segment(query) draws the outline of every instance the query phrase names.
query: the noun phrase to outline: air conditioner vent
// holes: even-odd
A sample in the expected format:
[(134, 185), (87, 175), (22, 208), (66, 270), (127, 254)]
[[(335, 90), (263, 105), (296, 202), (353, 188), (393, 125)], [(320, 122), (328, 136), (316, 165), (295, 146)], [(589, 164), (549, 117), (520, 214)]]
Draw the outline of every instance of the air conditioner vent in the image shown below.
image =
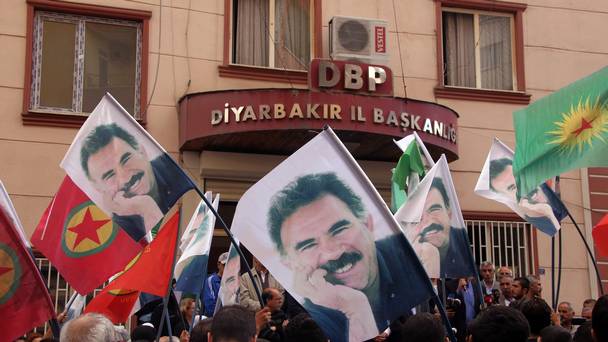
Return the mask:
[(387, 42), (387, 25), (386, 21), (374, 19), (335, 16), (330, 21), (330, 55), (332, 59), (341, 60), (356, 60), (372, 64), (382, 64), (387, 62), (388, 58), (386, 42)]
[(369, 47), (369, 37), (368, 28), (359, 21), (355, 20), (350, 20), (342, 23), (338, 29), (338, 37), (341, 44), (345, 49), (351, 51), (356, 52), (360, 52), (365, 49)]

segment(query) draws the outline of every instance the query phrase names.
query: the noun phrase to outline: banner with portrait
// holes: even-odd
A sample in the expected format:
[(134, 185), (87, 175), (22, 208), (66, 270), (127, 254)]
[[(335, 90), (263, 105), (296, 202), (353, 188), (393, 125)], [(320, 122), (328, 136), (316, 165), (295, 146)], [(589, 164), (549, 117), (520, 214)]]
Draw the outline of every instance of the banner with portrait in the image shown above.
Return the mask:
[(141, 241), (154, 227), (158, 228), (162, 219), (181, 196), (193, 186), (189, 178), (164, 150), (110, 94), (106, 94), (81, 127), (60, 165), (80, 189), (100, 208), (105, 212), (136, 241)]
[(517, 200), (517, 187), (512, 168), (514, 152), (497, 138), (495, 137), (475, 188), (475, 194), (502, 203), (529, 223), (537, 227), (541, 231), (551, 236), (555, 235), (560, 228), (560, 222), (566, 215), (566, 211), (561, 202), (550, 188), (545, 184)]
[(247, 191), (238, 203), (231, 229), (238, 238), (300, 304), (305, 308), (333, 342), (366, 340), (374, 337), (396, 318), (409, 313), (411, 308), (432, 296), (432, 286), (416, 256), (384, 202), (365, 174), (331, 129), (327, 128), (276, 167)]
[[(220, 299), (217, 303), (215, 312), (222, 306), (233, 305), (239, 303), (240, 273), (241, 266), (239, 253), (233, 244), (231, 244), (229, 249), (228, 256), (221, 279), (218, 297)], [(236, 243), (239, 244), (239, 241), (235, 239)]]
[(430, 278), (457, 278), (477, 275), (476, 268), (470, 248), (466, 227), (461, 211), (446, 158), (443, 154), (438, 161), (429, 171), (411, 195), (408, 200), (395, 214), (395, 218), (400, 224), (405, 235), (415, 251)]

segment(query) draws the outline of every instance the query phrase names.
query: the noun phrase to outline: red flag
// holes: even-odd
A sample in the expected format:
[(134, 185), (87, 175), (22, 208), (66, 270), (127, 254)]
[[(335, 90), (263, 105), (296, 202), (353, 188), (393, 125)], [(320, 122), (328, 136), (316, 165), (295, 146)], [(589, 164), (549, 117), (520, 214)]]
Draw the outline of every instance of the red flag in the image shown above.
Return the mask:
[(49, 294), (39, 273), (29, 253), (19, 235), (4, 210), (0, 209), (0, 318), (1, 341), (11, 341), (34, 327), (42, 324), (54, 316), (54, 309)]
[(179, 226), (179, 212), (176, 212), (164, 225), (156, 237), (150, 244), (146, 246), (138, 261), (130, 268), (118, 277), (106, 287), (108, 290), (125, 289), (137, 290), (162, 297), (166, 294), (171, 275), (174, 258), (174, 253), (176, 246), (176, 238)]
[(92, 291), (114, 274), (123, 270), (124, 267), (143, 247), (133, 240), (115, 223), (102, 211), (66, 176), (53, 200), (44, 213), (31, 239), (33, 245), (50, 260), (69, 284), (75, 288), (77, 292), (84, 295)]
[(114, 324), (122, 323), (127, 321), (129, 317), (134, 304), (138, 300), (140, 292), (135, 290), (109, 290), (107, 286), (103, 291), (98, 294), (87, 306), (83, 313), (93, 312), (102, 314), (109, 318)]
[(599, 253), (603, 256), (608, 256), (608, 214), (606, 214), (600, 221), (597, 225), (593, 227), (592, 233), (595, 245)]

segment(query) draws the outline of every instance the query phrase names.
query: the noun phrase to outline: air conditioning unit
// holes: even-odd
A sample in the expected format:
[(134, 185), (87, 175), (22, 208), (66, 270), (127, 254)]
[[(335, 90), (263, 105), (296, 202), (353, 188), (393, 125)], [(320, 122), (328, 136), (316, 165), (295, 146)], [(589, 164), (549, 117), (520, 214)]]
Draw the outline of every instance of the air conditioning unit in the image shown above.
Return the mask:
[(360, 18), (335, 16), (329, 21), (330, 45), (330, 55), (332, 59), (341, 60), (356, 60), (370, 64), (381, 64), (388, 61), (387, 42), (387, 22), (383, 20)]

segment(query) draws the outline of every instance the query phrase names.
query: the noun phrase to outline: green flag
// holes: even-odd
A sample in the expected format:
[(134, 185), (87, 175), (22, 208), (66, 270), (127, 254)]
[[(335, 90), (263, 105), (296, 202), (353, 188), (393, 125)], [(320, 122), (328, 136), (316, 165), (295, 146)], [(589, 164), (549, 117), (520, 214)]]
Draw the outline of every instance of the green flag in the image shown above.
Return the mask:
[(514, 113), (514, 122), (516, 141), (516, 148), (513, 169), (519, 196), (529, 193), (546, 180), (569, 170), (579, 168), (608, 166), (608, 66), (587, 77), (577, 81), (538, 101), (525, 108)]
[(405, 150), (392, 174), (392, 185), (391, 189), (392, 193), (391, 209), (395, 212), (407, 200), (408, 186), (411, 188), (418, 184), (419, 180), (424, 177), (425, 170), (420, 151), (417, 143), (414, 139)]

